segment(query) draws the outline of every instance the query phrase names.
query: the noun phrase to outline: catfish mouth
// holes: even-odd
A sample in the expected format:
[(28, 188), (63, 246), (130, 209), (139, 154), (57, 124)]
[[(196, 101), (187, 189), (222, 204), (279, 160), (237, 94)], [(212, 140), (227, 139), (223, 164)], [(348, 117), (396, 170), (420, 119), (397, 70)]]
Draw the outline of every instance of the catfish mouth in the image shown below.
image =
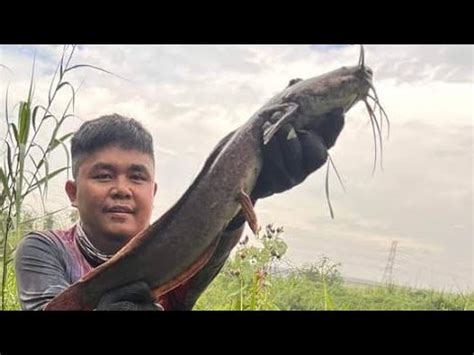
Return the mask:
[(349, 105), (344, 108), (344, 112), (349, 111), (357, 102), (365, 100), (371, 88), (373, 88), (372, 80), (373, 78), (373, 70), (369, 67), (363, 66), (359, 67), (358, 71), (354, 74), (357, 79), (364, 88), (362, 91), (357, 93), (354, 98)]
[[(390, 122), (386, 113), (380, 102), (377, 92), (372, 81), (373, 77), (373, 70), (365, 65), (365, 59), (363, 46), (361, 46), (361, 52), (358, 65), (349, 75), (353, 76), (350, 80), (354, 80), (359, 88), (349, 100), (347, 105), (340, 105), (344, 113), (348, 111), (359, 101), (363, 101), (367, 110), (372, 128), (374, 144), (374, 162), (372, 176), (375, 172), (378, 156), (380, 154), (380, 166), (382, 170), (383, 150), (382, 137), (383, 125), (384, 119), (387, 125), (387, 140), (390, 133)], [(327, 150), (331, 148), (338, 136), (331, 132), (337, 132), (337, 127), (333, 126), (336, 124), (330, 114), (326, 114), (320, 126), (316, 131)], [(342, 187), (345, 192), (344, 184), (328, 151), (327, 152), (327, 160), (326, 181), (325, 188), (327, 201), (331, 216), (334, 219), (334, 214), (329, 195), (329, 170), (331, 165)], [(379, 115), (376, 114), (378, 109)]]
[(357, 94), (351, 102), (350, 104), (343, 108), (344, 112), (344, 113), (348, 112), (355, 104), (363, 98), (363, 95)]

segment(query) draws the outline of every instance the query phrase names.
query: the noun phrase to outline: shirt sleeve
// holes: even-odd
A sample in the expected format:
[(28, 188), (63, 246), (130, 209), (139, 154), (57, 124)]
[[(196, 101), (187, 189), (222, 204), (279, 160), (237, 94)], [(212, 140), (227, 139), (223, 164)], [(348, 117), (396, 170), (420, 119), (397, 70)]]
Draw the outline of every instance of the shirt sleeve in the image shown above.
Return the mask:
[(24, 237), (17, 248), (15, 259), (15, 267), (17, 286), (21, 307), (24, 310), (42, 310), (50, 300), (68, 287), (71, 283), (67, 281), (66, 272), (66, 266), (59, 247), (51, 239), (41, 235), (35, 234), (31, 234)]

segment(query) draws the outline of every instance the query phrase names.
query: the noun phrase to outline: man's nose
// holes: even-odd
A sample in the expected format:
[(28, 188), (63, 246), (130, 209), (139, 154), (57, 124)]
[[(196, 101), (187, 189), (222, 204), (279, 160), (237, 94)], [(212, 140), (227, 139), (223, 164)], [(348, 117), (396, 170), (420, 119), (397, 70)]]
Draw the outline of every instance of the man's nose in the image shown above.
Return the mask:
[(114, 198), (129, 198), (132, 196), (132, 192), (130, 188), (130, 186), (126, 178), (118, 178), (115, 185), (112, 187), (111, 192), (111, 196)]

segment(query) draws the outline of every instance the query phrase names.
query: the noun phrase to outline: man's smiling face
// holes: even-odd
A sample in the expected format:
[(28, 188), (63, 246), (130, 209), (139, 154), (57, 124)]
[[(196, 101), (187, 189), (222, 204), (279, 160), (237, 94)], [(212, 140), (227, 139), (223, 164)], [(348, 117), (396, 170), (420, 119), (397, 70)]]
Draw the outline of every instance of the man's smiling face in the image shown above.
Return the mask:
[(66, 191), (73, 206), (78, 208), (81, 220), (85, 231), (95, 246), (107, 253), (115, 252), (134, 236), (149, 225), (152, 211), (153, 200), (156, 192), (156, 184), (154, 180), (154, 165), (152, 156), (134, 149), (124, 149), (117, 146), (108, 146), (89, 155), (82, 161), (75, 181), (67, 181), (66, 186)]

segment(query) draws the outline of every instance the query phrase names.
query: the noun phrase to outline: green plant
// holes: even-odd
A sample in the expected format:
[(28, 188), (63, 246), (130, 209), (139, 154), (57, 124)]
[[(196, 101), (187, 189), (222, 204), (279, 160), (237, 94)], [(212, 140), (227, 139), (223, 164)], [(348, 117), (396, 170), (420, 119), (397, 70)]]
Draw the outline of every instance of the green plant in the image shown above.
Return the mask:
[[(263, 247), (261, 240), (256, 239), (257, 246), (250, 246), (249, 240), (245, 240), (238, 246), (234, 255), (226, 264), (220, 273), (198, 301), (195, 309), (218, 310), (272, 310), (276, 309), (287, 310), (430, 310), (452, 310), (473, 309), (474, 301), (474, 293), (449, 293), (432, 290), (416, 289), (394, 285), (389, 289), (384, 285), (362, 285), (354, 286), (344, 283), (339, 270), (340, 264), (334, 263), (324, 256), (312, 263), (299, 268), (290, 267), (283, 273), (272, 272), (272, 267), (267, 268), (268, 274), (258, 274), (268, 257), (268, 248)], [(286, 262), (276, 259), (271, 262), (275, 264)], [(259, 259), (262, 254), (267, 256)]]
[[(271, 272), (272, 266), (282, 258), (287, 249), (286, 243), (280, 238), (283, 228), (276, 228), (271, 225), (267, 225), (264, 230), (260, 230), (255, 238), (251, 240), (246, 236), (237, 246), (234, 254), (228, 261), (220, 274), (206, 292), (207, 296), (200, 299), (196, 308), (215, 309), (248, 310), (273, 309), (279, 309), (272, 301), (272, 277)], [(218, 304), (209, 304), (209, 297), (221, 300)]]
[[(68, 73), (78, 68), (87, 67), (110, 73), (106, 70), (90, 65), (82, 64), (72, 65), (71, 60), (75, 50), (75, 46), (64, 46), (62, 55), (50, 83), (46, 105), (34, 104), (35, 76), (35, 58), (33, 62), (30, 83), (26, 100), (20, 102), (13, 107), (11, 115), (8, 103), (8, 87), (6, 91), (5, 110), (6, 134), (3, 140), (3, 165), (0, 170), (0, 260), (2, 269), (1, 286), (1, 297), (2, 309), (5, 309), (6, 293), (6, 287), (9, 269), (17, 243), (28, 229), (28, 224), (42, 216), (22, 221), (22, 210), (25, 199), (32, 194), (38, 192), (44, 211), (49, 182), (61, 173), (68, 170), (70, 164), (69, 153), (65, 143), (73, 133), (60, 134), (65, 121), (74, 116), (74, 109), (77, 90), (66, 78)], [(51, 154), (56, 151), (59, 147), (63, 148), (67, 162), (65, 166), (50, 170), (49, 159)], [(58, 104), (56, 104), (58, 94), (65, 89), (69, 94), (69, 99), (61, 113), (56, 114)], [(46, 137), (46, 143), (42, 140)]]

